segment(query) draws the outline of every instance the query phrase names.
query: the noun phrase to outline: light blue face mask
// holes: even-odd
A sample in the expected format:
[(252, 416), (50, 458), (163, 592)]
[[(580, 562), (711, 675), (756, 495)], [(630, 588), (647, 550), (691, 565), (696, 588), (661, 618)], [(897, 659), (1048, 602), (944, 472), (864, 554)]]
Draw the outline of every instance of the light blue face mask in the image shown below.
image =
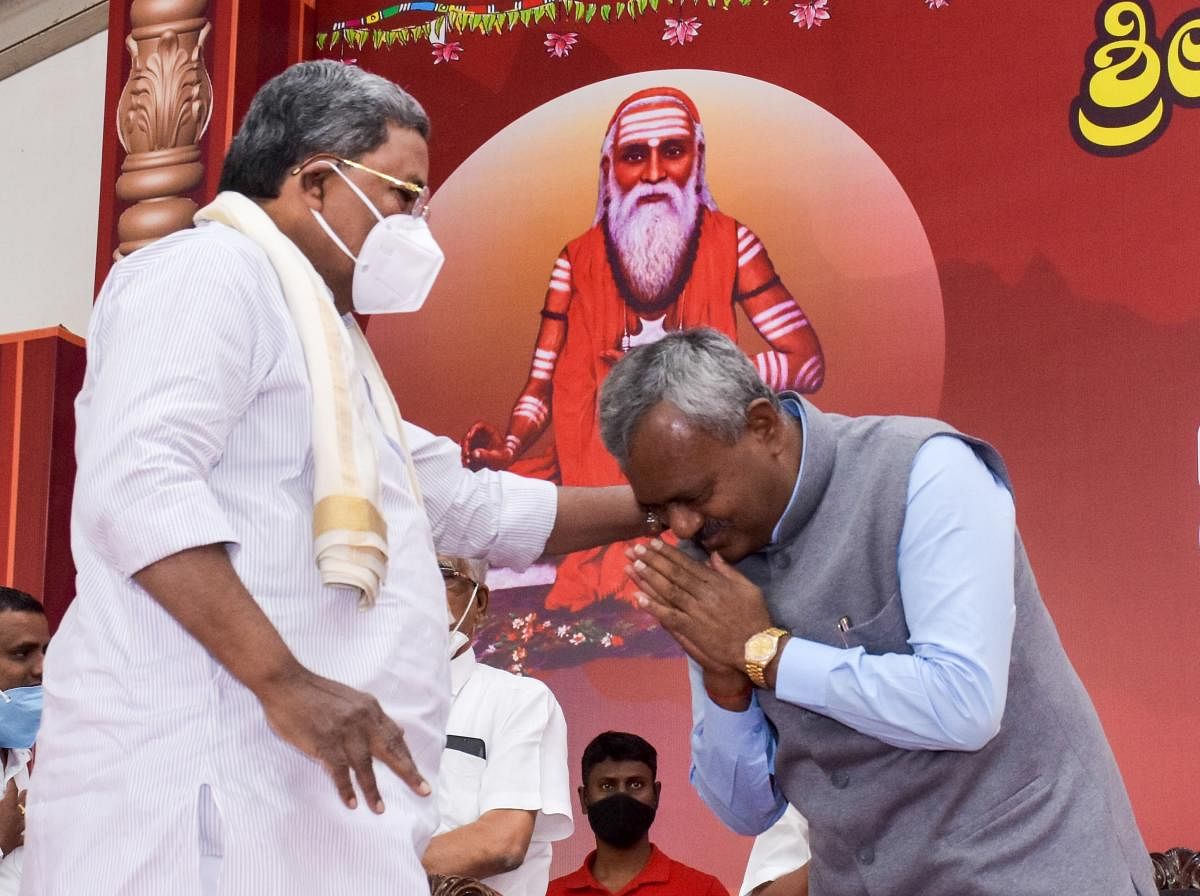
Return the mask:
[(0, 747), (29, 749), (34, 744), (40, 724), (43, 702), (43, 690), (41, 685), (14, 688), (0, 692)]

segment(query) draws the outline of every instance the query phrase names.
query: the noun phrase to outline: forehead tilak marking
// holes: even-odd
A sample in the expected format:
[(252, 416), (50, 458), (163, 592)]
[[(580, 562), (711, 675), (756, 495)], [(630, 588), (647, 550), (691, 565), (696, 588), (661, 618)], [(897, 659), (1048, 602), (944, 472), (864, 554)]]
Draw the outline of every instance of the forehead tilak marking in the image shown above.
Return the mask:
[(665, 100), (661, 101), (648, 101), (631, 107), (621, 114), (620, 119), (626, 126), (666, 115), (677, 116), (690, 120), (690, 115), (683, 106), (672, 100)]
[(676, 138), (689, 138), (693, 136), (692, 123), (690, 116), (685, 109), (674, 103), (647, 108), (641, 107), (634, 111), (625, 112), (618, 121), (618, 146), (623, 146), (633, 142), (643, 142)]

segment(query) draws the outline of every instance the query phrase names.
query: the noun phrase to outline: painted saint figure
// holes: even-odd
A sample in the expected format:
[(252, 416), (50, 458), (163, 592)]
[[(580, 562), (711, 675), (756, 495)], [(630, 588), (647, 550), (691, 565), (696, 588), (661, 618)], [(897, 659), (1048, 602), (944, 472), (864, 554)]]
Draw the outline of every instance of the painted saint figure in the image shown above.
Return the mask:
[[(774, 389), (813, 393), (823, 384), (824, 361), (819, 341), (805, 313), (781, 281), (761, 240), (746, 226), (718, 210), (705, 176), (705, 136), (694, 101), (678, 89), (661, 87), (639, 91), (623, 101), (612, 116), (602, 148), (598, 202), (592, 228), (567, 244), (556, 260), (549, 283), (528, 379), (516, 401), (504, 436), (483, 421), (474, 424), (462, 441), (464, 462), (472, 468), (514, 469), (573, 485), (613, 485), (626, 481), (599, 438), (596, 409), (598, 391), (609, 370), (630, 348), (659, 340), (666, 332), (707, 325), (736, 339), (738, 305), (770, 348), (752, 358), (761, 378)], [(631, 591), (622, 571), (626, 561), (619, 545), (564, 557), (546, 607), (576, 610), (609, 596)], [(548, 462), (525, 454), (553, 420), (554, 455)]]

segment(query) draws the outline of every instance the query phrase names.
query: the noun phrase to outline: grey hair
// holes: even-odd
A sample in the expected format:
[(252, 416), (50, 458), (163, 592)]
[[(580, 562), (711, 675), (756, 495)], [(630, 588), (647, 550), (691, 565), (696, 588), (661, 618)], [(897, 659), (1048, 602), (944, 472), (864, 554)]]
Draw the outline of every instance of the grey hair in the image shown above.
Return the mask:
[(314, 154), (327, 153), (354, 160), (382, 145), (387, 140), (389, 123), (415, 131), (427, 140), (431, 129), (428, 117), (418, 102), (393, 82), (352, 65), (330, 60), (296, 63), (266, 83), (257, 93), (225, 157), (219, 189), (236, 191), (253, 198), (277, 198), (281, 185), (292, 168)]
[(486, 586), (486, 577), (488, 569), (487, 560), (455, 557), (439, 555), (439, 561), (447, 562), (459, 572), (479, 584)]
[(599, 407), (601, 435), (605, 446), (623, 469), (629, 462), (630, 443), (644, 415), (656, 404), (666, 400), (679, 409), (688, 423), (715, 438), (731, 444), (745, 432), (748, 406), (757, 399), (767, 398), (775, 409), (781, 408), (776, 394), (762, 381), (750, 360), (727, 336), (712, 328), (696, 328), (670, 333), (657, 342), (634, 349), (616, 364), (601, 388)]

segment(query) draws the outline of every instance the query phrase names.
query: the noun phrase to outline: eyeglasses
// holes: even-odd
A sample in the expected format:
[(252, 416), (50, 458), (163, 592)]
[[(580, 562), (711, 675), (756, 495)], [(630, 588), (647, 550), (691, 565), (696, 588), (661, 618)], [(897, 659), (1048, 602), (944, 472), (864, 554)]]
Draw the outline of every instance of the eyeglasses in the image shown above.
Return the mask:
[[(428, 186), (406, 181), (378, 171), (355, 161), (336, 156), (332, 156), (337, 162), (376, 176), (402, 191), (407, 202), (411, 203), (407, 213), (413, 218), (428, 218), (430, 210), (430, 194)], [(306, 159), (293, 168), (290, 173), (295, 176), (312, 161), (324, 154), (317, 154)]]
[(456, 579), (460, 579), (467, 583), (472, 587), (484, 592), (488, 591), (487, 586), (482, 583), (475, 580), (456, 569), (452, 564), (444, 560), (438, 560), (438, 568), (442, 575), (444, 580)]

